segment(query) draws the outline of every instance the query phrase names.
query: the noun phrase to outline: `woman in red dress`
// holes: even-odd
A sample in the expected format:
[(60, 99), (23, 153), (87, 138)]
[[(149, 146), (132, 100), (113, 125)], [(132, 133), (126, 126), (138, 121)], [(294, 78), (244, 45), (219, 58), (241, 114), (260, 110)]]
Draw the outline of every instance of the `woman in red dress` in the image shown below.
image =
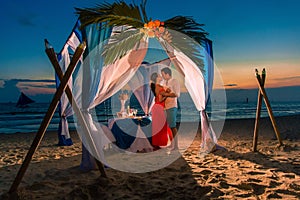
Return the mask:
[(164, 102), (165, 98), (161, 94), (166, 93), (169, 91), (164, 89), (164, 87), (159, 83), (162, 81), (162, 77), (157, 73), (153, 73), (151, 76), (151, 89), (155, 96), (155, 103), (151, 110), (152, 114), (152, 144), (154, 148), (154, 150), (160, 149), (161, 146), (166, 146), (168, 143), (168, 137), (169, 135), (171, 141), (172, 139), (172, 134), (171, 130), (168, 125), (166, 120), (166, 116), (164, 108)]

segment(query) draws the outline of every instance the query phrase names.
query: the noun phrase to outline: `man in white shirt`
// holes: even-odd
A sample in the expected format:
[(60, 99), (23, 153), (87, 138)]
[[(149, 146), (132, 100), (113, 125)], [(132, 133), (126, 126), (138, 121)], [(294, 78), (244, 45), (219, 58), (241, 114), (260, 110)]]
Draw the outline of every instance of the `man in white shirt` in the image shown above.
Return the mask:
[(172, 91), (168, 93), (164, 93), (163, 96), (167, 97), (165, 101), (165, 107), (167, 115), (167, 120), (168, 124), (172, 131), (173, 139), (172, 144), (172, 148), (177, 149), (178, 149), (178, 140), (177, 133), (176, 120), (178, 108), (177, 101), (177, 99), (180, 95), (180, 85), (179, 81), (173, 78), (172, 77), (172, 72), (170, 68), (166, 67), (161, 70), (161, 74), (163, 78), (166, 82), (166, 86)]

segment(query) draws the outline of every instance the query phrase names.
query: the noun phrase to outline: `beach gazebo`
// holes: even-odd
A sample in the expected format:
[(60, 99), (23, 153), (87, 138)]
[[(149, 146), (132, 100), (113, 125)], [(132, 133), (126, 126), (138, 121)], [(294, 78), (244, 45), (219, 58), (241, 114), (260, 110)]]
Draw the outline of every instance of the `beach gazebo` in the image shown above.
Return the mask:
[[(103, 176), (105, 176), (105, 171), (99, 160), (104, 159), (103, 147), (111, 142), (105, 126), (94, 124), (90, 110), (115, 94), (131, 80), (140, 67), (149, 49), (150, 40), (155, 39), (165, 52), (172, 64), (172, 68), (180, 73), (183, 78), (185, 86), (190, 95), (201, 118), (202, 138), (201, 148), (205, 151), (209, 152), (217, 142), (217, 138), (210, 125), (206, 111), (206, 107), (212, 87), (213, 75), (212, 42), (207, 38), (207, 34), (202, 28), (203, 24), (198, 24), (192, 17), (176, 16), (164, 21), (148, 19), (145, 9), (145, 0), (140, 5), (130, 4), (121, 1), (111, 4), (107, 3), (91, 8), (76, 8), (79, 18), (62, 50), (57, 55), (46, 40), (46, 52), (56, 72), (59, 85), (39, 130), (12, 186), (10, 192), (16, 190), (36, 149), (40, 142), (59, 102), (61, 103), (61, 115), (64, 119), (74, 112), (79, 121), (77, 128), (85, 148), (92, 156), (97, 158), (97, 163)], [(67, 120), (63, 121), (64, 137), (69, 138), (67, 130)], [(149, 112), (149, 107), (144, 102), (139, 101), (145, 113)], [(68, 110), (66, 102), (72, 103), (72, 109)], [(62, 95), (65, 91), (66, 96)]]

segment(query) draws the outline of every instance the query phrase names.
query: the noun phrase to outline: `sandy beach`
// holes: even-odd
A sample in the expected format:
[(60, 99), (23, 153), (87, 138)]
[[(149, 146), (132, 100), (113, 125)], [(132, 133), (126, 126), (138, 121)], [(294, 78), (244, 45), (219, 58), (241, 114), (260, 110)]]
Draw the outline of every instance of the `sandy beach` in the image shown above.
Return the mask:
[[(260, 125), (257, 152), (252, 152), (252, 145), (254, 125), (254, 119), (227, 120), (218, 143), (227, 150), (218, 150), (203, 157), (199, 157), (200, 137), (199, 132), (191, 146), (172, 164), (162, 169), (146, 173), (128, 173), (115, 170), (111, 168), (105, 168), (108, 178), (101, 178), (98, 170), (87, 172), (80, 171), (79, 166), (81, 159), (81, 143), (75, 131), (71, 133), (74, 145), (65, 147), (57, 146), (57, 136), (55, 132), (47, 132), (35, 154), (19, 187), (18, 192), (14, 197), (21, 199), (300, 199), (300, 116), (291, 116), (287, 117), (275, 117), (284, 146), (278, 147), (278, 142), (269, 118), (261, 118)], [(11, 135), (0, 134), (1, 141), (0, 146), (0, 199), (8, 199), (7, 193), (26, 154), (35, 135), (34, 133), (19, 133)]]

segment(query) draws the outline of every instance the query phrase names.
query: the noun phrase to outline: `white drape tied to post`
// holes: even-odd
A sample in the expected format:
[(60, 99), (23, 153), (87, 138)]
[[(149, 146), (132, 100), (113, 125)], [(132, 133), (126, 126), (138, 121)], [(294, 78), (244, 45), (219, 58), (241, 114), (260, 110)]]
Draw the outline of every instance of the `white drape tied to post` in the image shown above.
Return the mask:
[[(206, 107), (207, 105), (212, 91), (214, 76), (214, 66), (212, 48), (212, 42), (209, 40), (205, 40), (204, 43), (204, 49), (203, 53), (204, 55), (205, 73), (205, 77), (204, 75), (206, 85), (205, 90), (205, 97)], [(201, 118), (202, 136), (201, 147), (201, 151), (206, 153), (210, 152), (213, 148), (214, 147), (220, 147), (217, 143), (218, 138), (212, 127), (210, 121), (209, 123), (209, 118), (206, 111), (202, 110), (200, 114)]]
[(61, 121), (62, 125), (61, 130), (61, 135), (63, 135), (67, 137), (65, 138), (70, 138), (69, 129), (67, 118), (66, 116), (62, 116), (61, 119), (62, 123)]
[[(113, 63), (105, 66), (103, 66), (103, 59), (100, 55), (105, 43), (101, 43), (97, 45), (97, 49), (92, 49), (92, 55), (89, 55), (87, 64), (83, 66), (82, 77), (83, 81), (82, 90), (82, 109), (90, 110), (98, 105), (116, 93), (127, 84), (136, 72), (144, 58), (146, 49), (148, 48), (148, 40), (142, 40), (139, 45), (135, 46), (133, 50), (129, 51), (125, 56)], [(103, 150), (106, 145), (114, 141), (114, 137), (108, 128), (93, 121), (93, 115), (87, 112), (83, 114), (89, 129), (90, 136), (85, 133), (82, 137), (84, 146), (89, 152), (93, 153), (95, 157), (104, 161), (105, 161)], [(100, 61), (96, 62), (90, 61), (95, 58), (94, 54), (97, 54)], [(88, 32), (86, 36), (92, 36), (92, 34)], [(91, 139), (91, 143), (87, 142)], [(99, 32), (99, 25), (97, 30)], [(100, 30), (104, 32), (104, 29)]]
[[(79, 97), (77, 103), (81, 110), (85, 110), (87, 112), (83, 112), (83, 117), (88, 128), (88, 132), (83, 131), (82, 127), (77, 128), (79, 134), (82, 139), (82, 161), (80, 167), (83, 170), (90, 170), (96, 167), (95, 161), (93, 157), (99, 158), (104, 156), (96, 150), (96, 145), (99, 145), (99, 142), (103, 141), (104, 142), (106, 141), (104, 137), (100, 141), (93, 138), (95, 135), (99, 134), (99, 137), (102, 137), (101, 128), (98, 130), (97, 124), (93, 120), (92, 114), (89, 112), (96, 98), (99, 86), (101, 73), (103, 64), (103, 59), (101, 56), (101, 54), (103, 47), (106, 43), (107, 38), (109, 38), (111, 33), (111, 28), (108, 27), (100, 23), (101, 24), (93, 24), (86, 27), (82, 30), (82, 35), (86, 38), (87, 44), (86, 49), (84, 53), (84, 61), (81, 66), (81, 70), (77, 72), (76, 77), (76, 82), (79, 89), (77, 92), (79, 93)], [(94, 155), (92, 157), (90, 153)]]
[(204, 58), (206, 58), (206, 77), (203, 76), (203, 74), (196, 64), (187, 56), (183, 53), (177, 50), (172, 48), (171, 44), (161, 39), (161, 43), (165, 46), (166, 50), (173, 53), (174, 57), (172, 61), (177, 63), (176, 65), (183, 74), (185, 78), (185, 85), (197, 109), (200, 113), (202, 133), (201, 151), (210, 152), (213, 147), (217, 144), (217, 138), (215, 133), (208, 119), (206, 111), (206, 107), (212, 87), (213, 72), (213, 65), (211, 64), (212, 60), (208, 52), (204, 51)]
[(205, 110), (201, 111), (200, 110), (201, 122), (202, 133), (201, 144), (201, 151), (204, 152), (210, 152), (217, 143), (217, 139), (216, 135), (209, 122), (207, 114), (205, 111)]
[[(104, 66), (102, 71), (101, 76), (99, 87), (99, 92), (93, 103), (90, 107), (91, 109), (101, 103), (113, 95), (126, 85), (138, 69), (138, 66), (132, 66), (130, 63), (130, 57), (131, 51), (129, 53), (117, 61), (113, 64), (106, 66)], [(91, 131), (92, 137), (95, 142), (96, 150), (102, 161), (106, 160), (103, 153), (103, 148), (108, 144), (112, 142), (110, 139), (112, 134), (107, 134), (107, 130), (105, 127), (97, 126), (96, 129), (99, 128), (97, 133), (93, 128)], [(96, 125), (93, 122), (91, 115), (84, 117), (87, 119), (87, 123), (92, 124), (94, 129)], [(141, 45), (134, 51), (138, 51), (143, 48), (147, 48), (147, 43), (145, 43), (146, 47)], [(100, 128), (100, 133), (99, 131)]]
[[(59, 55), (59, 62), (62, 72), (65, 73), (70, 63), (70, 58), (69, 47), (74, 53), (80, 42), (80, 41), (74, 32), (73, 32), (64, 46), (62, 50)], [(67, 117), (73, 115), (73, 111), (68, 99), (65, 93), (63, 93), (61, 97), (60, 102), (61, 128), (61, 132), (60, 134), (65, 136), (67, 140), (70, 136), (68, 125)], [(72, 92), (73, 84), (73, 80), (72, 75), (68, 81), (68, 85)], [(56, 79), (58, 84), (56, 85), (59, 85), (59, 80), (57, 76)], [(72, 97), (76, 99), (76, 95)], [(82, 63), (82, 56), (80, 60)]]
[(209, 152), (214, 146), (217, 142), (217, 138), (215, 133), (212, 128), (209, 122), (207, 114), (205, 110), (206, 106), (206, 95), (205, 91), (206, 86), (205, 84), (205, 80), (201, 72), (197, 66), (186, 56), (182, 53), (174, 50), (174, 54), (181, 65), (179, 66), (185, 66), (181, 69), (185, 72), (185, 84), (197, 109), (200, 113), (201, 121), (201, 128), (202, 138), (201, 147), (201, 151)]

